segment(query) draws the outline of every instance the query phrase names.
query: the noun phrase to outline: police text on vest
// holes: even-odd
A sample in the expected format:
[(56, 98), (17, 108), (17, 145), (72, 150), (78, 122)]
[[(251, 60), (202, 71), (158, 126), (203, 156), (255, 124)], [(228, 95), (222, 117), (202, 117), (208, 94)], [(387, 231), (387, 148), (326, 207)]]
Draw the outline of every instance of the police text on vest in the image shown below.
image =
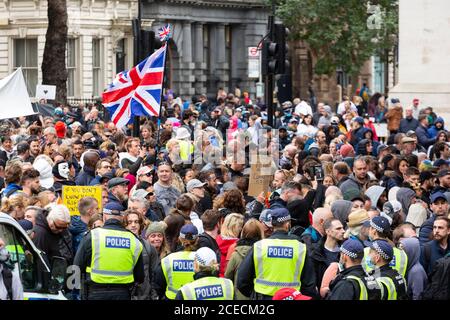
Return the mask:
[(107, 236), (105, 240), (105, 246), (108, 248), (121, 248), (130, 249), (131, 245), (130, 240), (129, 238), (115, 237), (113, 237)]
[(293, 248), (280, 246), (269, 246), (268, 249), (267, 253), (267, 257), (272, 258), (285, 258), (292, 259), (293, 257), (294, 251), (293, 253)]
[(173, 263), (173, 271), (184, 272), (193, 272), (194, 270), (194, 261), (190, 260), (174, 260)]
[(209, 285), (211, 286), (206, 286), (200, 287), (195, 289), (195, 292), (197, 300), (213, 299), (216, 298), (223, 297), (223, 293), (222, 286), (220, 285)]

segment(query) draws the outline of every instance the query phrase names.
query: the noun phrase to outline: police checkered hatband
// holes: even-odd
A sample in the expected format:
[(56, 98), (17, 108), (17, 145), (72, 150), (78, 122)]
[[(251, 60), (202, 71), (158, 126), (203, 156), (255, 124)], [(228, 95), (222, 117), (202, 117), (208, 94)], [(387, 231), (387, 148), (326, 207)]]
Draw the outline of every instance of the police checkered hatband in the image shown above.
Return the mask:
[(358, 254), (357, 254), (346, 249), (342, 247), (341, 246), (340, 251), (351, 258), (355, 259), (358, 258)]
[(291, 216), (289, 214), (288, 216), (277, 218), (276, 221), (280, 223), (290, 220), (291, 220)]
[(122, 213), (121, 211), (108, 209), (104, 208), (103, 210), (103, 214), (110, 215), (121, 215)]
[(390, 260), (391, 258), (379, 247), (378, 243), (374, 242), (373, 245), (374, 248), (381, 256), (382, 257), (386, 260)]
[(371, 220), (370, 222), (370, 226), (377, 230), (377, 231), (381, 233), (383, 232), (383, 228), (377, 225)]

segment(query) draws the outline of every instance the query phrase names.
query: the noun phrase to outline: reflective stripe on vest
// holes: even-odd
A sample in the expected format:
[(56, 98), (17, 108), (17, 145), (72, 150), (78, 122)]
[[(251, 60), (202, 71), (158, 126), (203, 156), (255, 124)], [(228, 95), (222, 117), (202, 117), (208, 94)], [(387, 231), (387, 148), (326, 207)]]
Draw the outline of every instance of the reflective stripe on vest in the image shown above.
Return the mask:
[(96, 283), (113, 284), (128, 284), (134, 282), (133, 270), (142, 251), (143, 247), (139, 240), (130, 232), (115, 230), (101, 228), (97, 228), (91, 231), (92, 247), (91, 266), (85, 270), (90, 273), (91, 280)]
[(191, 283), (185, 285), (180, 289), (184, 300), (233, 300), (234, 292), (233, 282), (229, 279), (213, 277), (206, 277), (197, 280)]
[(408, 260), (406, 252), (402, 250), (397, 248), (393, 248), (394, 254), (394, 259), (391, 261), (390, 266), (394, 269), (398, 271), (398, 273), (405, 277), (407, 268), (407, 262)]
[(304, 266), (306, 253), (306, 246), (298, 241), (289, 239), (264, 239), (255, 243), (254, 248), (254, 260), (256, 275), (254, 282), (254, 288), (255, 292), (270, 296), (274, 295), (276, 291), (284, 287), (293, 287), (300, 291), (301, 285), (301, 274)]
[(194, 271), (193, 267), (194, 263), (194, 252), (183, 251), (173, 253), (162, 259), (161, 264), (162, 269), (166, 280), (167, 285), (165, 294), (168, 299), (175, 299), (177, 291), (184, 285), (193, 281)]
[(396, 287), (392, 279), (388, 277), (378, 277), (380, 278), (376, 278), (376, 280), (380, 285), (380, 286), (382, 289), (382, 294), (383, 298), (385, 297), (384, 288), (386, 287), (388, 291), (387, 298), (387, 300), (397, 300), (397, 292)]
[[(395, 270), (404, 277), (405, 277), (407, 268), (407, 263), (408, 259), (406, 254), (404, 251), (397, 248), (393, 248), (394, 256), (392, 260), (390, 261), (389, 266)], [(369, 253), (370, 249), (371, 248), (367, 247), (364, 250), (364, 257), (362, 261), (362, 265), (365, 272), (368, 273), (374, 269), (370, 262)]]
[(355, 280), (359, 283), (360, 291), (359, 300), (368, 300), (368, 294), (367, 289), (363, 281), (359, 278), (351, 275), (347, 277), (347, 279), (351, 279)]

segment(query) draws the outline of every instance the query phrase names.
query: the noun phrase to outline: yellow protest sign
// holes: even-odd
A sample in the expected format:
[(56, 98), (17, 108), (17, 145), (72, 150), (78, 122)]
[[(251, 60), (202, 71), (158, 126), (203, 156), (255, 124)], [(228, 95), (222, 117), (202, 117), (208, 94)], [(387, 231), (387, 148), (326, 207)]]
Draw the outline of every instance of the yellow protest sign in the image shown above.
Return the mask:
[(79, 201), (83, 198), (89, 196), (95, 198), (98, 202), (99, 207), (101, 211), (102, 199), (102, 188), (99, 186), (63, 186), (62, 191), (62, 200), (64, 205), (66, 205), (70, 212), (70, 215), (79, 215), (78, 206)]

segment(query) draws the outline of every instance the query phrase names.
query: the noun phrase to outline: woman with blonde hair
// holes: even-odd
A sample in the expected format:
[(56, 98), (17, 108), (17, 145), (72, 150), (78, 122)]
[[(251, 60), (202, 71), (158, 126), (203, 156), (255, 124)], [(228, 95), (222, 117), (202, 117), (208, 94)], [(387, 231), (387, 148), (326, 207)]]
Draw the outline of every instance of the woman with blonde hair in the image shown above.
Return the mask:
[(240, 238), (234, 245), (230, 246), (227, 257), (228, 262), (224, 276), (228, 279), (232, 280), (235, 285), (235, 292), (237, 300), (250, 300), (249, 298), (240, 293), (236, 286), (237, 281), (238, 269), (245, 257), (253, 246), (254, 243), (264, 238), (264, 231), (260, 222), (256, 219), (252, 218), (245, 223), (242, 230)]
[(28, 205), (26, 197), (21, 193), (16, 193), (15, 195), (11, 196), (8, 198), (3, 198), (1, 202), (1, 212), (6, 213), (16, 220), (20, 220), (24, 218), (25, 213), (25, 209)]
[(231, 213), (226, 216), (223, 222), (221, 227), (220, 232), (216, 239), (221, 254), (220, 263), (219, 276), (223, 278), (228, 262), (227, 257), (230, 246), (234, 244), (239, 240), (239, 236), (242, 230), (244, 223), (244, 215), (237, 213)]
[[(155, 278), (153, 282), (153, 287), (160, 300), (167, 299), (174, 300), (178, 290), (185, 284), (192, 282), (194, 274), (193, 266), (194, 258), (194, 254), (198, 247), (198, 231), (196, 227), (190, 223), (183, 226), (180, 231), (179, 238), (182, 248), (183, 249), (172, 253), (162, 259), (160, 264), (155, 271)], [(178, 264), (177, 268), (172, 267), (176, 261)]]

